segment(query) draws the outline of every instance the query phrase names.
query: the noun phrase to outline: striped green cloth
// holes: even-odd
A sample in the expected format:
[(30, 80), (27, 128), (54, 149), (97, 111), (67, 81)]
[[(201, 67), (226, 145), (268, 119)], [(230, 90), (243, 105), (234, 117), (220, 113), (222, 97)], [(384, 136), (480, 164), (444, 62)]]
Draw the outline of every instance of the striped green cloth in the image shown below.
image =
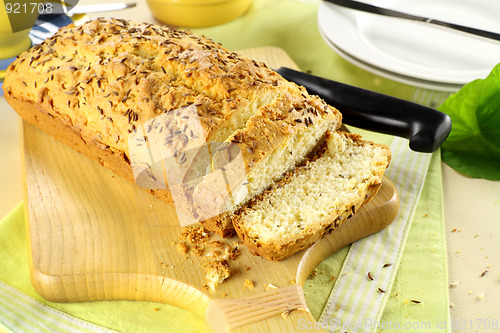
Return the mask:
[[(401, 199), (400, 213), (394, 222), (383, 231), (355, 243), (343, 252), (330, 257), (317, 268), (316, 275), (326, 269), (330, 277), (334, 276), (326, 303), (309, 305), (320, 323), (326, 323), (331, 332), (344, 332), (346, 328), (356, 328), (355, 332), (389, 332), (410, 329), (438, 332), (449, 332), (448, 328), (441, 330), (437, 323), (444, 322), (449, 326), (447, 284), (446, 257), (441, 197), (440, 192), (440, 165), (439, 155), (420, 154), (408, 151), (407, 144), (404, 140), (397, 138), (390, 144), (394, 157), (387, 174), (392, 179), (399, 191)], [(306, 283), (306, 299), (313, 299), (314, 292), (319, 287), (314, 278)], [(332, 267), (342, 267), (337, 271), (332, 273)], [(426, 198), (419, 199), (422, 189)], [(402, 273), (403, 268), (409, 270), (411, 274)], [(427, 191), (431, 191), (434, 195), (430, 196)]]
[(7, 328), (13, 331), (32, 332), (107, 332), (111, 331), (92, 323), (67, 314), (36, 300), (1, 281), (0, 282), (0, 322)]

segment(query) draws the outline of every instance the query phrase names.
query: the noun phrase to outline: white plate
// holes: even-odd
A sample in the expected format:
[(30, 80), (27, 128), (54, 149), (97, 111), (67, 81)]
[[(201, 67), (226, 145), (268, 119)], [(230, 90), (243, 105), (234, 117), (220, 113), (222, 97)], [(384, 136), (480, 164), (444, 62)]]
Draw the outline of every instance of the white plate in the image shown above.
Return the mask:
[[(364, 68), (378, 74), (382, 72), (396, 80), (416, 85), (426, 85), (448, 87), (460, 86), (478, 78), (484, 78), (500, 60), (500, 42), (490, 41), (468, 36), (464, 34), (409, 21), (361, 12), (339, 7), (328, 3), (323, 3), (319, 6), (318, 17), (319, 28), (326, 41), (343, 56), (357, 65), (364, 64)], [(365, 0), (365, 2), (406, 12), (496, 32), (500, 32), (500, 2), (488, 0)]]
[(436, 90), (450, 92), (457, 92), (463, 85), (461, 84), (448, 84), (426, 80), (422, 80), (406, 76), (380, 68), (376, 67), (364, 62), (356, 57), (346, 53), (340, 49), (327, 38), (323, 31), (320, 30), (321, 35), (327, 44), (329, 46), (339, 55), (356, 66), (383, 77), (399, 82), (413, 86), (432, 90)]

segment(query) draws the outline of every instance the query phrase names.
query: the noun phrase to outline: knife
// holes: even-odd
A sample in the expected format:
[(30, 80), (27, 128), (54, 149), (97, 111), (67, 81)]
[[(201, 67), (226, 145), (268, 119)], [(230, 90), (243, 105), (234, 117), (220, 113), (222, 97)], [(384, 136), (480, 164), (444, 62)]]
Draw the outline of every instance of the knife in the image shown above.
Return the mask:
[(429, 153), (435, 151), (447, 138), (451, 130), (451, 120), (449, 116), (434, 109), (387, 95), (348, 85), (284, 67), (280, 67), (277, 72), (286, 79), (305, 87), (310, 94), (317, 95), (322, 98), (329, 104), (337, 108), (342, 114), (344, 123), (356, 127), (387, 134), (398, 136), (409, 139), (409, 146), (413, 151)]
[(434, 19), (426, 17), (414, 15), (365, 3), (353, 0), (324, 0), (330, 3), (340, 6), (369, 13), (410, 20), (433, 25), (466, 33), (471, 35), (493, 40), (500, 41), (500, 33), (493, 32), (470, 27)]

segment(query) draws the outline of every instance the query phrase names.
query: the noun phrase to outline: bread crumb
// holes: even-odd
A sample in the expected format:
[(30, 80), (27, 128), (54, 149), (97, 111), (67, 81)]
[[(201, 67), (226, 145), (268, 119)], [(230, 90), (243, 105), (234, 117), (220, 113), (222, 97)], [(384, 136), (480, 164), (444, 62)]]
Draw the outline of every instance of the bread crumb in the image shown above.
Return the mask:
[(153, 309), (156, 313), (157, 311), (158, 313), (159, 309), (158, 307), (154, 307)]
[(204, 266), (206, 274), (207, 285), (211, 290), (215, 290), (215, 287), (220, 284), (227, 279), (231, 275), (231, 271), (226, 260), (209, 260), (204, 262), (203, 266)]
[(272, 284), (268, 284), (265, 289), (267, 291), (275, 289), (279, 288), (278, 287)]
[(178, 249), (180, 253), (185, 254), (187, 254), (189, 250), (189, 248), (185, 242), (179, 242), (177, 246), (177, 250)]
[(182, 241), (188, 241), (192, 243), (201, 243), (211, 237), (211, 233), (204, 228), (205, 227), (197, 226), (188, 226), (183, 228), (182, 232), (180, 233), (179, 238)]
[(245, 281), (244, 288), (245, 289), (252, 289), (254, 288), (254, 284), (253, 281), (252, 281), (248, 279)]
[(477, 299), (479, 300), (483, 300), (485, 297), (485, 293), (478, 293), (477, 295)]
[(451, 287), (457, 287), (459, 285), (459, 281), (456, 280), (452, 280), (449, 285)]
[(199, 257), (203, 255), (205, 250), (203, 245), (201, 244), (194, 244), (192, 247), (192, 253), (197, 256)]
[(205, 270), (205, 276), (207, 283), (206, 289), (213, 289), (228, 278), (231, 274), (231, 270), (229, 266), (229, 261), (234, 262), (240, 254), (237, 241), (230, 244), (224, 240), (218, 239), (213, 239), (216, 235), (207, 230), (202, 226), (195, 226), (190, 226), (184, 227), (178, 237), (177, 249), (182, 253), (187, 255), (192, 254), (197, 257), (201, 258), (200, 266)]
[(289, 315), (291, 311), (294, 311), (292, 310), (287, 310), (283, 312), (282, 311), (281, 315), (284, 320), (288, 315)]

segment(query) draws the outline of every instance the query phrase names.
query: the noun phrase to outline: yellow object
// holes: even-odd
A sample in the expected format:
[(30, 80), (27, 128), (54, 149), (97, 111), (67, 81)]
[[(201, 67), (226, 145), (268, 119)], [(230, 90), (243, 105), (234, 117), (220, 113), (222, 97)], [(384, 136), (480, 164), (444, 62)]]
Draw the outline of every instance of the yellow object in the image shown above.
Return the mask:
[(252, 0), (147, 0), (147, 3), (154, 17), (158, 20), (169, 25), (193, 28), (212, 26), (225, 23), (235, 19), (243, 14), (248, 9), (251, 4)]
[[(32, 8), (29, 6), (23, 8), (23, 0), (15, 3), (20, 7), (8, 7), (12, 10), (18, 12), (17, 16), (22, 15), (22, 17), (9, 17), (7, 9), (5, 5), (4, 0), (0, 0), (0, 59), (7, 59), (15, 56), (21, 53), (31, 47), (31, 41), (29, 37), (30, 28), (17, 32), (13, 32), (11, 25), (11, 19), (23, 19), (28, 24), (34, 24), (38, 16), (36, 11), (31, 14)], [(39, 3), (36, 1), (31, 2), (34, 4)]]
[[(0, 30), (0, 59), (7, 59), (15, 56), (19, 54), (28, 49), (31, 45), (31, 41), (28, 35), (30, 30), (21, 31), (16, 33), (9, 31)], [(3, 29), (3, 23), (2, 26)]]

